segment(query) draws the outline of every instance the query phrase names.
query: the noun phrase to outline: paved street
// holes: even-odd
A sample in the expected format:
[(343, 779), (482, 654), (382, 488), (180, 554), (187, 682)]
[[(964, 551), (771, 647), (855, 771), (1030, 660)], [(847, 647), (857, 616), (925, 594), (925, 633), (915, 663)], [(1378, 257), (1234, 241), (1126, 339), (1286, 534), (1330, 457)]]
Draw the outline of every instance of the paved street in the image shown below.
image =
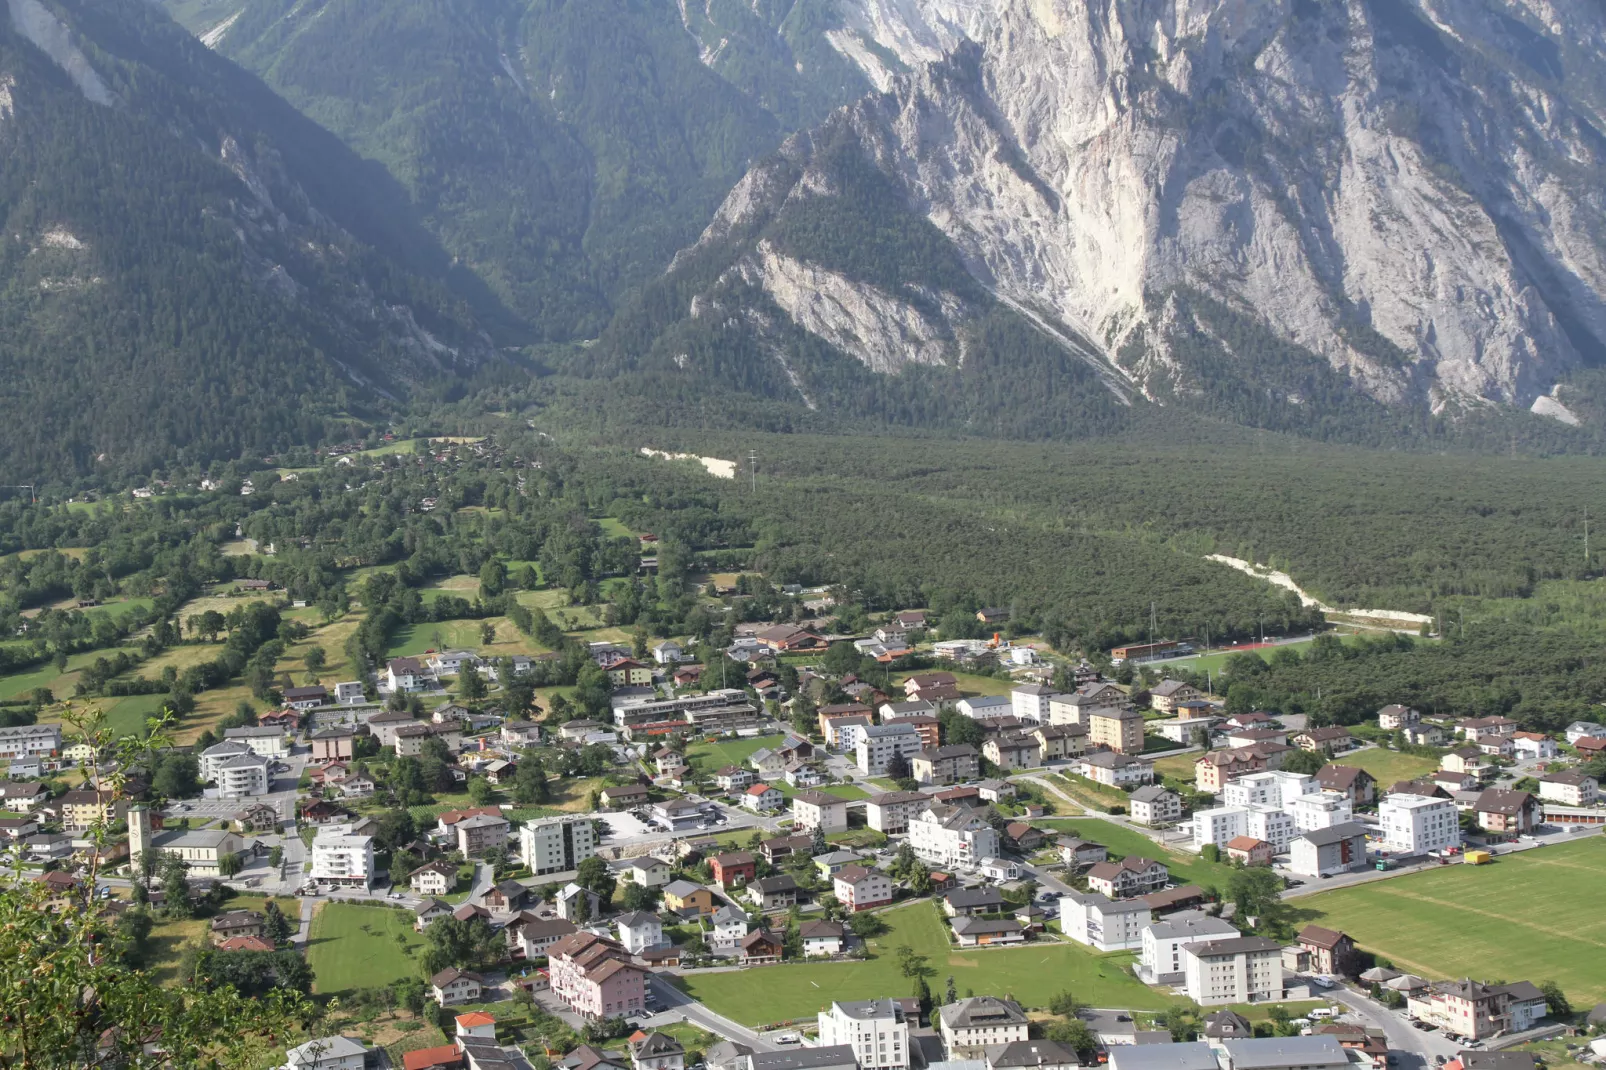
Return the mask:
[(1426, 1031), (1413, 1028), (1401, 1012), (1392, 1011), (1359, 991), (1346, 988), (1334, 990), (1334, 1000), (1349, 1007), (1354, 1017), (1368, 1026), (1383, 1028), (1391, 1050), (1407, 1053), (1401, 1060), (1401, 1070), (1412, 1070), (1425, 1064), (1432, 1065), (1435, 1056), (1453, 1057), (1462, 1047), (1447, 1040), (1438, 1031)]
[(712, 1011), (660, 977), (652, 976), (650, 980), (651, 992), (665, 1009), (663, 1013), (654, 1017), (649, 1024), (667, 1023), (679, 1020), (689, 1021), (730, 1040), (744, 1044), (760, 1052), (774, 1051), (778, 1046), (762, 1035)]

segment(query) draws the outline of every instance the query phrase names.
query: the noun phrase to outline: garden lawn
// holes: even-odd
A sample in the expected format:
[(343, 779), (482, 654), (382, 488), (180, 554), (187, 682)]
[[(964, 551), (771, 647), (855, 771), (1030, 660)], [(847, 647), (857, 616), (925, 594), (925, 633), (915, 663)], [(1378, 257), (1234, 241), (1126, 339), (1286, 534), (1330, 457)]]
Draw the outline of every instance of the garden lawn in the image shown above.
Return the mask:
[(1202, 887), (1209, 885), (1224, 888), (1233, 871), (1231, 866), (1208, 862), (1196, 854), (1170, 851), (1141, 834), (1115, 822), (1093, 819), (1046, 819), (1032, 822), (1034, 826), (1060, 834), (1068, 834), (1105, 845), (1114, 857), (1140, 856), (1160, 861), (1166, 864), (1176, 885), (1196, 884)]
[(313, 917), (306, 955), (315, 975), (314, 992), (324, 994), (386, 986), (403, 977), (423, 977), (422, 954), (425, 944), (422, 936), (413, 932), (411, 913), (390, 908), (338, 902), (325, 902)]
[(1391, 786), (1399, 781), (1416, 779), (1431, 773), (1438, 768), (1439, 762), (1433, 758), (1400, 753), (1401, 752), (1374, 747), (1352, 753), (1338, 756), (1333, 759), (1334, 764), (1359, 767), (1371, 774), (1378, 781), (1380, 797)]
[[(957, 687), (965, 697), (980, 696), (1007, 696), (1015, 685), (1012, 680), (989, 676), (964, 673), (954, 673)], [(895, 674), (892, 681), (895, 685), (901, 687), (904, 681), (910, 674)]]
[(1598, 910), (1600, 889), (1606, 876), (1606, 839), (1594, 835), (1583, 841), (1500, 856), (1487, 866), (1450, 866), (1294, 899), (1291, 903), (1301, 921), (1311, 921), (1349, 933), (1359, 945), (1403, 969), (1432, 979), (1461, 977), (1556, 980), (1575, 1006), (1587, 1007), (1606, 999), (1606, 915)]
[(720, 973), (693, 973), (680, 977), (684, 990), (716, 1011), (746, 1025), (759, 1025), (812, 1016), (831, 1002), (912, 994), (912, 982), (900, 972), (895, 949), (906, 944), (928, 958), (927, 983), (939, 993), (951, 973), (960, 992), (1007, 995), (1031, 1006), (1043, 1007), (1054, 994), (1068, 989), (1090, 1005), (1108, 1008), (1161, 1009), (1174, 1000), (1139, 983), (1124, 969), (1131, 956), (1103, 956), (1075, 944), (1037, 942), (1014, 948), (960, 951), (951, 947), (934, 905), (924, 901), (880, 914), (891, 930), (869, 942), (872, 958), (855, 962), (783, 965)]
[(1200, 757), (1200, 753), (1196, 751), (1189, 753), (1158, 758), (1154, 761), (1155, 771), (1158, 775), (1193, 784), (1196, 777), (1195, 761)]

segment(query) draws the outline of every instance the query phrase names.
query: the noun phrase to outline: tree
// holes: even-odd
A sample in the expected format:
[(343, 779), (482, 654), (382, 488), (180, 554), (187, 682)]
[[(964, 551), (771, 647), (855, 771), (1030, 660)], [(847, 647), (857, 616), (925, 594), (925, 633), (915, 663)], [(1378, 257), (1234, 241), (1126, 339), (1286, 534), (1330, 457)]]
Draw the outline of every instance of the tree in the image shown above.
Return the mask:
[(284, 850), (282, 845), (275, 845), (271, 850), (269, 854), (269, 866), (277, 868), (282, 865), (284, 858)]
[(1201, 849), (1200, 853), (1203, 860), (1209, 863), (1219, 863), (1221, 859), (1221, 852), (1219, 846), (1213, 843), (1207, 843)]
[(489, 620), (483, 620), (480, 626), (480, 633), (482, 644), (488, 646), (493, 644), (495, 640), (495, 626), (493, 622)]
[(944, 1005), (949, 1005), (957, 1002), (957, 995), (954, 975), (949, 975), (946, 980), (944, 996)]
[(199, 763), (195, 755), (177, 752), (171, 752), (162, 756), (151, 782), (152, 791), (169, 799), (185, 799), (200, 793)]
[(1045, 1029), (1045, 1037), (1077, 1053), (1083, 1064), (1090, 1064), (1096, 1056), (1099, 1044), (1084, 1021), (1072, 1018), (1054, 1022)]
[(1172, 1005), (1156, 1018), (1156, 1023), (1169, 1032), (1174, 1042), (1181, 1043), (1193, 1040), (1196, 1034), (1196, 1028), (1192, 1020), (1180, 1006)]
[(851, 915), (848, 920), (849, 927), (854, 934), (862, 940), (869, 939), (887, 932), (887, 925), (875, 914), (863, 912), (859, 912)]
[(486, 691), (485, 683), (474, 664), (464, 664), (461, 670), (458, 683), (458, 696), (465, 701), (474, 701), (484, 698)]
[(919, 954), (910, 945), (900, 945), (896, 951), (900, 972), (907, 978), (919, 978), (930, 972), (928, 964), (929, 960), (927, 956)]
[(425, 930), (426, 946), (424, 960), (426, 971), (431, 974), (447, 968), (475, 969), (490, 965), (500, 960), (505, 950), (505, 942), (483, 917), (476, 916), (465, 921), (452, 917), (440, 918)]
[(314, 645), (308, 649), (303, 659), (305, 665), (308, 671), (316, 673), (323, 669), (326, 664), (326, 651), (320, 646)]
[(625, 910), (630, 912), (652, 910), (656, 904), (657, 897), (653, 890), (637, 882), (625, 882), (623, 891), (622, 902)]
[(163, 913), (172, 918), (186, 918), (190, 916), (187, 879), (188, 863), (181, 856), (168, 852), (161, 852), (154, 871), (163, 894)]
[(1077, 998), (1071, 990), (1064, 990), (1053, 996), (1049, 1001), (1048, 1008), (1052, 1014), (1063, 1017), (1076, 1017), (1086, 1008), (1086, 1004)]
[(301, 954), (295, 951), (279, 951), (217, 952), (207, 948), (195, 957), (194, 981), (210, 988), (225, 985), (232, 987), (242, 995), (257, 999), (276, 989), (287, 989), (304, 995), (310, 993), (313, 976), (311, 968)]
[(289, 921), (280, 909), (275, 901), (269, 900), (264, 915), (264, 937), (276, 947), (282, 946), (289, 941), (292, 931)]
[(911, 776), (911, 769), (907, 758), (903, 754), (897, 753), (889, 760), (886, 767), (886, 776), (895, 781), (908, 780)]
[(1281, 767), (1283, 771), (1310, 775), (1314, 775), (1329, 762), (1322, 753), (1300, 750), (1295, 750), (1286, 754)]
[(218, 868), (220, 876), (226, 879), (231, 878), (240, 872), (243, 867), (243, 863), (239, 854), (232, 852), (224, 852), (219, 855)]
[(495, 789), (485, 777), (474, 777), (468, 783), (468, 793), (475, 806), (483, 807), (490, 803), (495, 795)]
[(525, 755), (518, 764), (514, 779), (513, 792), (515, 801), (525, 804), (546, 804), (550, 799), (550, 790), (545, 769), (540, 759), (532, 755)]
[(1544, 995), (1550, 1015), (1557, 1018), (1566, 1018), (1572, 1014), (1571, 1004), (1555, 980), (1546, 980), (1540, 984), (1540, 989)]
[(616, 881), (611, 869), (601, 857), (593, 855), (581, 861), (577, 869), (576, 883), (588, 890), (594, 892), (603, 903), (607, 903), (611, 898), (615, 889)]
[(485, 598), (491, 598), (502, 594), (506, 587), (507, 581), (507, 574), (505, 566), (495, 558), (491, 558), (481, 567), (479, 576), (480, 580), (481, 596)]
[(826, 853), (828, 849), (828, 845), (822, 823), (817, 823), (812, 830), (811, 854), (818, 855)]
[(1251, 917), (1259, 919), (1259, 928), (1266, 929), (1273, 927), (1280, 918), (1282, 879), (1270, 869), (1262, 867), (1249, 867), (1234, 872), (1228, 882), (1227, 896), (1235, 905), (1235, 920), (1240, 927), (1247, 926)]

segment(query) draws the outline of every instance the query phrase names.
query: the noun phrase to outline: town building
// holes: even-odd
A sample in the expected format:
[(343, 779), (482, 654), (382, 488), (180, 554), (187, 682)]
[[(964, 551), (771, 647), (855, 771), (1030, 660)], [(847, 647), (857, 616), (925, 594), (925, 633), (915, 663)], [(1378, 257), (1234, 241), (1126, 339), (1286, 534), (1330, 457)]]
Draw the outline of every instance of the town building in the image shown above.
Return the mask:
[(1410, 993), (1407, 998), (1407, 1011), (1411, 1017), (1433, 1024), (1470, 1041), (1480, 1041), (1500, 1033), (1515, 1033), (1528, 1031), (1548, 1013), (1544, 995), (1538, 987), (1527, 981), (1491, 985), (1466, 979), (1434, 983)]
[(1345, 933), (1314, 925), (1307, 925), (1296, 936), (1296, 945), (1308, 953), (1311, 971), (1325, 975), (1339, 975), (1347, 958), (1354, 952), (1354, 943)]
[(984, 860), (999, 855), (999, 839), (997, 831), (983, 818), (968, 808), (937, 803), (911, 817), (908, 826), (909, 843), (916, 856), (929, 865), (945, 870), (974, 868)]
[(1595, 778), (1578, 770), (1567, 770), (1562, 772), (1550, 774), (1539, 778), (1540, 796), (1541, 800), (1556, 802), (1566, 806), (1581, 807), (1593, 806), (1599, 797), (1599, 784)]
[(1110, 951), (1140, 948), (1143, 943), (1143, 930), (1151, 921), (1151, 909), (1140, 899), (1113, 900), (1106, 895), (1095, 893), (1075, 893), (1059, 898), (1061, 930), (1069, 938), (1103, 951)]
[(821, 828), (826, 834), (848, 830), (847, 803), (844, 799), (818, 791), (804, 791), (793, 797), (791, 810), (795, 828), (811, 832), (816, 828)]
[(1023, 1042), (1029, 1038), (1029, 1019), (1019, 1004), (1011, 1000), (988, 995), (962, 999), (938, 1008), (936, 1026), (950, 1060), (974, 1059), (982, 1056), (988, 1047)]
[(459, 821), (453, 827), (457, 850), (466, 858), (481, 856), (492, 850), (504, 849), (508, 846), (510, 823), (499, 815), (478, 814)]
[(1334, 1035), (1314, 1033), (1309, 1035), (1222, 1040), (1219, 1045), (1221, 1070), (1354, 1070), (1356, 1063)]
[(1134, 823), (1156, 828), (1171, 825), (1181, 819), (1183, 806), (1180, 795), (1161, 785), (1151, 784), (1136, 788), (1128, 798), (1129, 815)]
[(887, 998), (873, 1000), (834, 1001), (828, 1009), (818, 1013), (818, 1045), (822, 1047), (851, 1046), (859, 1070), (906, 1070), (911, 1064), (909, 1026), (899, 1001)]
[(1136, 975), (1146, 984), (1172, 986), (1186, 982), (1183, 948), (1188, 945), (1238, 935), (1238, 930), (1228, 922), (1200, 911), (1182, 911), (1143, 926), (1141, 930), (1141, 951)]
[(309, 879), (314, 883), (366, 888), (372, 884), (375, 872), (373, 840), (372, 836), (355, 834), (349, 824), (320, 826), (311, 845), (311, 869)]
[(710, 859), (709, 864), (715, 882), (727, 889), (743, 885), (754, 879), (756, 871), (756, 860), (751, 853), (743, 851), (721, 853)]
[(552, 993), (576, 1013), (593, 1020), (618, 1016), (628, 1016), (641, 1011), (645, 1004), (647, 970), (630, 961), (628, 951), (619, 943), (591, 932), (581, 930), (559, 940), (548, 948), (548, 973)]
[(1390, 794), (1379, 805), (1379, 824), (1385, 851), (1406, 855), (1421, 855), (1432, 851), (1461, 846), (1461, 835), (1458, 810), (1453, 800), (1417, 795)]
[(1285, 809), (1293, 819), (1296, 831), (1303, 832), (1346, 823), (1353, 819), (1353, 810), (1350, 800), (1344, 794), (1322, 790), (1296, 797), (1286, 804)]
[(577, 870), (580, 863), (595, 854), (597, 841), (593, 820), (588, 816), (557, 816), (527, 821), (519, 830), (520, 858), (536, 877)]
[(1077, 770), (1079, 774), (1102, 785), (1123, 788), (1135, 785), (1145, 785), (1154, 782), (1154, 763), (1149, 760), (1109, 750), (1101, 750), (1083, 756), (1078, 760)]
[(881, 776), (886, 774), (889, 766), (896, 758), (902, 758), (907, 765), (925, 747), (919, 731), (913, 726), (895, 721), (887, 724), (866, 726), (859, 734), (856, 745), (856, 763), (860, 772), (869, 776)]
[(1122, 755), (1140, 755), (1144, 749), (1144, 728), (1145, 720), (1141, 711), (1127, 707), (1118, 709), (1106, 707), (1090, 711), (1087, 721), (1089, 732), (1089, 744), (1095, 747), (1104, 746)]
[(1099, 862), (1087, 871), (1088, 886), (1091, 891), (1116, 899), (1142, 895), (1159, 889), (1169, 882), (1169, 872), (1163, 863), (1138, 856), (1128, 856), (1118, 861)]
[(1526, 792), (1499, 788), (1490, 788), (1480, 793), (1474, 807), (1479, 827), (1487, 832), (1499, 835), (1513, 836), (1531, 831), (1544, 821), (1538, 798)]
[(800, 925), (799, 934), (803, 951), (805, 957), (831, 957), (841, 953), (844, 945), (844, 928), (840, 923), (826, 920), (807, 921)]
[(944, 785), (973, 779), (979, 774), (979, 754), (974, 746), (967, 744), (957, 744), (922, 750), (910, 759), (913, 779), (922, 784)]
[(615, 922), (621, 946), (633, 956), (657, 947), (664, 943), (662, 920), (655, 914), (645, 911), (635, 911), (621, 915)]
[(889, 904), (893, 898), (893, 884), (890, 877), (880, 871), (859, 865), (847, 865), (833, 874), (833, 890), (837, 899), (850, 913), (862, 911)]
[(1290, 849), (1290, 869), (1297, 875), (1324, 878), (1340, 873), (1363, 869), (1370, 864), (1366, 847), (1367, 833), (1365, 826), (1351, 822), (1305, 832), (1293, 840)]
[(1186, 991), (1189, 997), (1202, 1006), (1282, 1000), (1284, 980), (1281, 945), (1261, 936), (1225, 938), (1185, 945), (1182, 949)]
[(224, 729), (224, 740), (243, 743), (255, 753), (265, 758), (276, 759), (288, 756), (290, 749), (288, 738), (283, 729), (278, 727), (257, 725)]
[(896, 791), (871, 796), (866, 803), (866, 812), (868, 824), (871, 829), (887, 834), (899, 834), (907, 832), (911, 818), (933, 805), (931, 796), (920, 792), (908, 792)]
[(287, 1051), (286, 1062), (280, 1070), (364, 1070), (369, 1050), (361, 1041), (351, 1037), (337, 1035), (310, 1040)]

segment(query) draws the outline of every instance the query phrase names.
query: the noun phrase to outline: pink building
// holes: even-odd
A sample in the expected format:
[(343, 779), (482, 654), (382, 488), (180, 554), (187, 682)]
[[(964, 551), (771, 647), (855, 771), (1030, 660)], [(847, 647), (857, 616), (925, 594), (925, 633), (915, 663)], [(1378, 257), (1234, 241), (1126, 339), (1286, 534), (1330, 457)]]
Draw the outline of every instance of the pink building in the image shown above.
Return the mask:
[(579, 1015), (594, 1019), (630, 1014), (644, 1009), (647, 970), (630, 961), (629, 953), (617, 942), (586, 931), (579, 931), (561, 939), (548, 949), (550, 990)]

